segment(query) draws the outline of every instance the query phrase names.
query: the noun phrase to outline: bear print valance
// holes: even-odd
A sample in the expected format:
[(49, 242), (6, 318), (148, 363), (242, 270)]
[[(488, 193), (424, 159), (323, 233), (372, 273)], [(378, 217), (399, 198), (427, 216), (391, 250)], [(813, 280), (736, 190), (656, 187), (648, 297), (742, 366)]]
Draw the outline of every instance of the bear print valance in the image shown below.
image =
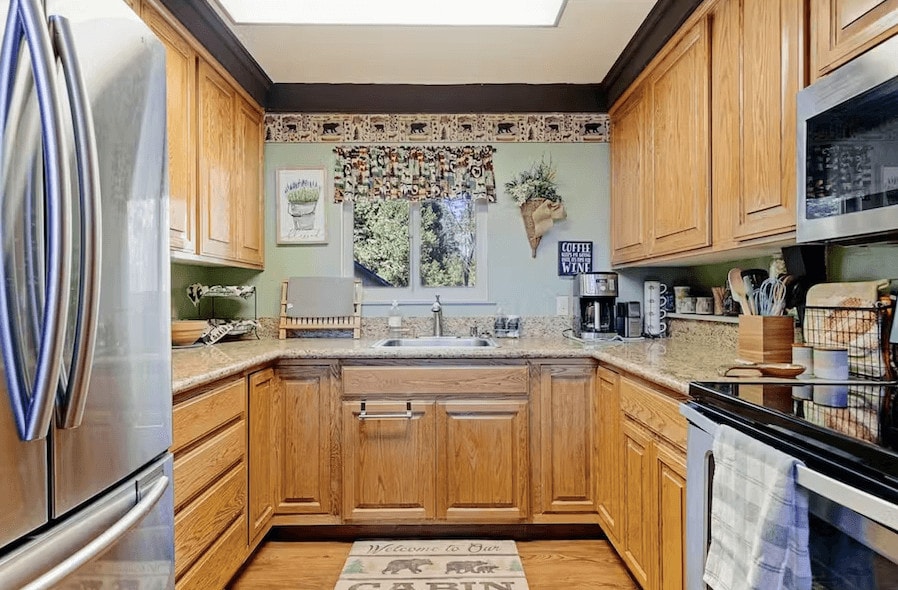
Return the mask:
[(493, 146), (480, 146), (348, 146), (335, 148), (336, 160), (334, 175), (335, 188), (334, 199), (337, 203), (362, 199), (404, 199), (413, 201), (463, 198), (496, 202), (495, 178), (493, 166)]

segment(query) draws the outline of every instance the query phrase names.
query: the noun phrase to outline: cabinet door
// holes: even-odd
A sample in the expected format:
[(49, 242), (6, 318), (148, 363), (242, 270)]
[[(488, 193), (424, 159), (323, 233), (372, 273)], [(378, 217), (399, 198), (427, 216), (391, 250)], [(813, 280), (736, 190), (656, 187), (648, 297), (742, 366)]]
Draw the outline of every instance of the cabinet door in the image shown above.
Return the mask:
[(774, 0), (770, 2), (742, 2), (742, 40), (741, 81), (741, 153), (742, 187), (732, 195), (719, 195), (723, 198), (737, 198), (738, 204), (735, 238), (743, 239), (785, 232), (794, 229), (796, 216), (796, 153), (797, 117), (796, 96), (804, 81), (803, 69), (802, 26), (804, 15), (802, 0)]
[(261, 180), (262, 168), (262, 147), (263, 141), (262, 112), (243, 98), (238, 96), (238, 105), (236, 114), (235, 145), (235, 178), (237, 185), (234, 192), (236, 201), (235, 210), (240, 212), (237, 221), (238, 260), (263, 267), (263, 196)]
[(623, 446), (623, 493), (625, 514), (622, 533), (623, 557), (633, 575), (643, 588), (648, 588), (650, 574), (654, 571), (652, 557), (655, 552), (653, 544), (653, 516), (655, 512), (655, 497), (652, 481), (653, 464), (652, 453), (652, 442), (650, 433), (638, 423), (625, 419), (622, 424)]
[(148, 4), (144, 4), (141, 15), (144, 21), (162, 42), (166, 50), (166, 92), (169, 177), (170, 185), (170, 249), (196, 254), (196, 248), (196, 160), (194, 127), (195, 117), (196, 54), (185, 37), (158, 11)]
[(276, 450), (277, 440), (274, 417), (275, 397), (277, 388), (273, 369), (267, 369), (249, 375), (248, 407), (249, 417), (249, 445), (248, 542), (251, 546), (267, 532), (275, 509), (277, 472), (276, 465)]
[(877, 44), (898, 33), (898, 0), (817, 0), (811, 3), (811, 55), (812, 77), (816, 78), (829, 72)]
[(211, 66), (200, 58), (198, 70), (198, 171), (198, 192), (200, 215), (200, 226), (199, 230), (200, 254), (212, 257), (228, 259), (236, 257), (234, 236), (238, 212), (234, 208), (232, 180), (234, 150), (233, 146), (235, 97), (235, 89)]
[[(595, 368), (592, 363), (541, 365), (540, 370), (538, 397), (538, 411), (535, 428), (539, 428), (539, 464), (534, 476), (534, 483), (538, 492), (535, 496), (535, 513), (546, 515), (582, 514), (595, 515), (597, 511), (597, 492), (596, 461), (598, 441), (598, 421)], [(596, 516), (585, 520), (592, 522), (598, 520)], [(552, 517), (534, 520), (552, 521)]]
[(598, 471), (599, 483), (598, 512), (603, 530), (615, 546), (619, 546), (623, 517), (622, 513), (621, 480), (622, 467), (621, 454), (622, 445), (619, 376), (614, 372), (601, 367), (598, 372), (599, 382), (598, 407), (599, 421), (599, 436)]
[(335, 430), (339, 420), (339, 395), (334, 384), (336, 379), (334, 365), (282, 367), (278, 369), (279, 385), (276, 408), (275, 428), (281, 438), (277, 443), (279, 480), (277, 514), (296, 514), (313, 515), (332, 514), (336, 507), (334, 485), (336, 446), (339, 439)]
[(529, 480), (528, 441), (528, 405), (526, 400), (466, 400), (439, 402), (437, 407), (437, 517), (444, 520), (471, 522), (523, 521), (528, 515)]
[(343, 406), (343, 477), (344, 521), (352, 523), (432, 520), (435, 516), (435, 487), (434, 403), (416, 402), (412, 404), (412, 417), (402, 417), (406, 407), (404, 402), (366, 401), (366, 412), (374, 416), (360, 419), (360, 401), (344, 401)]
[(616, 264), (639, 260), (646, 256), (646, 237), (645, 214), (646, 187), (651, 185), (651, 170), (648, 165), (646, 152), (649, 132), (648, 113), (644, 93), (640, 88), (624, 104), (612, 114), (611, 157), (611, 220), (612, 262)]
[(651, 127), (651, 182), (648, 194), (649, 252), (652, 256), (681, 252), (710, 245), (710, 209), (709, 62), (709, 55), (706, 30), (707, 24), (704, 20), (693, 27), (653, 71), (647, 79)]
[(657, 574), (654, 587), (660, 590), (682, 590), (685, 586), (685, 507), (686, 473), (685, 457), (682, 452), (662, 443), (657, 443), (655, 447), (655, 471), (654, 478), (656, 483), (658, 504), (658, 541), (656, 545), (659, 552)]

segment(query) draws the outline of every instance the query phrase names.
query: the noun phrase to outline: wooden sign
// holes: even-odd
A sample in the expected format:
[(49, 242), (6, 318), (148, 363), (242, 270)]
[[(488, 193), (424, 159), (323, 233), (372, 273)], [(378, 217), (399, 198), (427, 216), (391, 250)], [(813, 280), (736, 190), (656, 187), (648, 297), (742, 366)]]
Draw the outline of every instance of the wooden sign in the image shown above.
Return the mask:
[(593, 254), (593, 241), (558, 241), (558, 276), (571, 276), (582, 273), (592, 272)]

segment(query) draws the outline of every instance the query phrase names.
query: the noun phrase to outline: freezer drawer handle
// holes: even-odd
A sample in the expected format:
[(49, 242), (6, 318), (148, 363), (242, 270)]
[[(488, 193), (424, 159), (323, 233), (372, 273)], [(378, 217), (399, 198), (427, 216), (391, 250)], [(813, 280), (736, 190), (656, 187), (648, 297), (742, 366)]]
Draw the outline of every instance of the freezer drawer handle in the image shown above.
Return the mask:
[(101, 555), (115, 544), (132, 528), (150, 513), (165, 492), (170, 480), (167, 476), (162, 476), (151, 487), (147, 489), (146, 493), (134, 507), (113, 525), (57, 566), (22, 588), (22, 590), (44, 590), (54, 587), (65, 578), (92, 560)]
[(412, 419), (413, 415), (411, 401), (406, 401), (406, 410), (403, 412), (370, 413), (367, 413), (366, 401), (362, 400), (360, 404), (360, 412), (358, 416), (358, 420), (370, 420), (399, 419)]
[[(0, 256), (0, 315), (4, 318), (0, 325), (0, 347), (4, 359), (8, 393), (20, 438), (24, 441), (42, 439), (47, 435), (59, 382), (65, 340), (70, 276), (70, 256), (66, 251), (71, 241), (71, 210), (68, 164), (61, 128), (63, 120), (56, 80), (56, 62), (46, 25), (46, 19), (41, 0), (16, 0), (11, 3), (0, 58), (0, 80), (11, 80), (19, 54), (19, 45), (23, 36), (29, 47), (41, 118), (46, 194), (46, 288), (43, 304), (43, 325), (39, 327), (37, 360), (33, 377), (33, 391), (28, 391), (28, 385), (20, 367), (22, 352), (17, 345), (9, 318), (13, 317), (16, 296), (8, 292), (9, 269), (6, 255)], [(5, 84), (0, 89), (0, 122), (4, 136), (11, 105), (12, 89)], [(0, 243), (8, 243), (8, 239), (0, 228)], [(27, 280), (44, 282), (40, 277), (32, 276)], [(10, 149), (5, 140), (0, 149)]]
[(102, 230), (101, 219), (100, 178), (95, 128), (90, 104), (84, 83), (68, 19), (54, 14), (50, 19), (50, 31), (64, 71), (73, 120), (81, 215), (80, 228), (81, 235), (79, 301), (75, 327), (75, 334), (70, 374), (61, 380), (57, 424), (64, 429), (77, 428), (81, 423), (85, 406), (93, 361), (96, 339), (99, 305)]

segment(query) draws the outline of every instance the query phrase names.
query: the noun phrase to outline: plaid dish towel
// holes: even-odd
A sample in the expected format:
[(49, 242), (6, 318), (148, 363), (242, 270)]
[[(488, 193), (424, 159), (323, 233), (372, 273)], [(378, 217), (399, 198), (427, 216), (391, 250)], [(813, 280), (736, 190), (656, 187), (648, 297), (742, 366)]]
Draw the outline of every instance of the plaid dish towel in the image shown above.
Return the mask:
[(809, 535), (807, 494), (795, 484), (795, 467), (802, 462), (722, 424), (718, 429), (713, 446), (715, 464), (711, 500), (711, 543), (705, 567), (704, 581), (715, 590), (811, 590), (811, 573), (808, 549)]

